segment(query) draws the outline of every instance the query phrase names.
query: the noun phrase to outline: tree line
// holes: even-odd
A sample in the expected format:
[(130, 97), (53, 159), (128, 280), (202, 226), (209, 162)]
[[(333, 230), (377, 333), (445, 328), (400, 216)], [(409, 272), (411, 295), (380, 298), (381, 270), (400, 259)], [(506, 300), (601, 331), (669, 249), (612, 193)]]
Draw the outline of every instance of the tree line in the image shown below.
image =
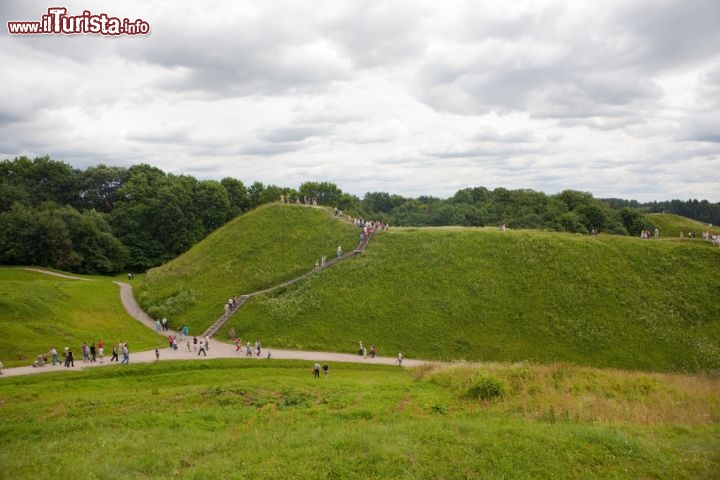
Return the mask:
[(305, 182), (296, 189), (254, 182), (247, 187), (240, 180), (228, 177), (219, 180), (197, 180), (191, 176), (169, 174), (145, 163), (126, 168), (100, 165), (81, 170), (47, 156), (31, 159), (23, 156), (0, 163), (0, 264), (45, 266), (73, 272), (108, 274), (125, 270), (144, 271), (178, 256), (234, 217), (260, 205), (278, 200), (282, 194), (291, 201), (314, 199), (320, 204), (338, 208), (353, 215), (380, 220), (399, 226), (431, 226), (452, 225), (481, 226), (505, 224), (512, 228), (532, 228), (583, 233), (595, 230), (618, 234), (635, 234), (651, 225), (644, 213), (662, 210), (709, 222), (720, 223), (720, 205), (698, 200), (645, 204), (616, 199), (604, 201), (593, 197), (590, 193), (568, 190), (553, 196), (527, 189), (513, 190), (478, 187), (460, 190), (447, 199), (425, 196), (409, 198), (383, 192), (368, 192), (362, 199), (344, 192), (331, 182)]

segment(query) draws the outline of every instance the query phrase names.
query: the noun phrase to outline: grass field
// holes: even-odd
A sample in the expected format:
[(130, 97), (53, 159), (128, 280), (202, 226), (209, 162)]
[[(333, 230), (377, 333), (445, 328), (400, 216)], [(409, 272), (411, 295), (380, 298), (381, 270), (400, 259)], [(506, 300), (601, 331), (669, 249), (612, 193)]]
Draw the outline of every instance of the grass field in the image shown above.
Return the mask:
[[(393, 229), (378, 234), (365, 253), (310, 277), (296, 286), (251, 300), (229, 324), (245, 338), (261, 338), (266, 346), (355, 351), (358, 340), (379, 345), (380, 354), (422, 358), (482, 360), (480, 364), (460, 362), (411, 369), (363, 364), (331, 364), (328, 378), (313, 379), (309, 362), (241, 359), (161, 362), (0, 378), (0, 478), (284, 478), (693, 479), (720, 478), (720, 309), (716, 301), (720, 283), (715, 278), (720, 252), (706, 242), (512, 231), (501, 234), (493, 229), (442, 228), (438, 229)], [(355, 247), (357, 230), (318, 209), (270, 206), (238, 219), (183, 256), (135, 281), (143, 283), (143, 297), (152, 312), (190, 323), (193, 330), (207, 326), (230, 294), (258, 290), (305, 272), (321, 254), (332, 256), (340, 239), (345, 250)], [(111, 278), (86, 276), (90, 281), (69, 280), (17, 269), (0, 268), (0, 358), (6, 366), (27, 365), (37, 353), (102, 338), (108, 343), (127, 338), (134, 351), (156, 347), (159, 336), (125, 314)]]
[(358, 232), (350, 223), (332, 217), (326, 209), (289, 205), (273, 204), (261, 207), (237, 218), (212, 234), (185, 254), (161, 267), (150, 270), (136, 293), (137, 300), (150, 315), (167, 317), (173, 325), (189, 324), (191, 331), (202, 331), (221, 315), (229, 297), (257, 291), (296, 277), (313, 269), (316, 262), (323, 254), (332, 259), (339, 243), (345, 252), (355, 249), (359, 241)]
[(242, 338), (261, 338), (277, 347), (354, 352), (358, 341), (377, 344), (381, 354), (393, 356), (402, 350), (409, 358), (456, 359), (499, 361), (567, 362), (580, 365), (660, 371), (692, 371), (720, 369), (720, 305), (717, 301), (720, 281), (716, 273), (720, 262), (720, 250), (706, 242), (682, 241), (678, 239), (644, 239), (603, 235), (595, 237), (533, 231), (510, 231), (503, 234), (493, 229), (443, 228), (435, 229), (393, 229), (379, 233), (362, 256), (336, 266), (290, 288), (251, 299), (231, 320), (225, 329), (234, 328)]
[[(119, 287), (108, 277), (81, 276), (89, 281), (72, 280), (16, 268), (0, 267), (0, 359), (6, 367), (30, 365), (39, 354), (46, 353), (54, 346), (61, 353), (65, 346), (73, 348), (76, 359), (81, 359), (80, 348), (83, 342), (90, 344), (101, 339), (108, 345), (123, 340), (127, 341), (133, 350), (145, 350), (158, 345), (158, 336), (128, 315), (119, 301)], [(112, 350), (108, 346), (106, 354)]]
[[(289, 361), (216, 360), (143, 364), (0, 379), (0, 478), (370, 478), (607, 479), (611, 478), (698, 479), (718, 478), (720, 471), (720, 442), (718, 378), (698, 375), (665, 375), (602, 371), (559, 365), (458, 365), (439, 370), (431, 368), (412, 370), (364, 365), (332, 364), (328, 378), (312, 379), (309, 364)], [(483, 397), (487, 385), (497, 385), (501, 393)]]

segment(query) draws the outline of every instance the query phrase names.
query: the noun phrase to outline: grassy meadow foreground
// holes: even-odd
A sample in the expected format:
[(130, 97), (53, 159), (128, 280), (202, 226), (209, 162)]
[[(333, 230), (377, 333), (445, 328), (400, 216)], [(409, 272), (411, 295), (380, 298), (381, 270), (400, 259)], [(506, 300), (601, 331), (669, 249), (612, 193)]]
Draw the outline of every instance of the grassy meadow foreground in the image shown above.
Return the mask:
[(112, 344), (122, 340), (128, 341), (132, 350), (146, 350), (161, 345), (161, 338), (129, 316), (119, 301), (119, 287), (112, 283), (112, 278), (97, 276), (81, 276), (85, 281), (68, 279), (16, 268), (0, 267), (0, 359), (6, 367), (29, 366), (39, 354), (47, 353), (53, 345), (60, 353), (66, 345), (74, 349), (75, 359), (81, 359), (80, 348), (83, 342), (90, 344), (101, 339), (107, 344), (106, 355), (110, 355)]
[(328, 378), (313, 379), (308, 362), (261, 360), (215, 360), (204, 362), (168, 362), (0, 379), (0, 478), (458, 478), (607, 479), (611, 478), (704, 479), (720, 477), (720, 383), (717, 376), (632, 373), (574, 367), (566, 365), (492, 364), (407, 369), (366, 365), (332, 364)]

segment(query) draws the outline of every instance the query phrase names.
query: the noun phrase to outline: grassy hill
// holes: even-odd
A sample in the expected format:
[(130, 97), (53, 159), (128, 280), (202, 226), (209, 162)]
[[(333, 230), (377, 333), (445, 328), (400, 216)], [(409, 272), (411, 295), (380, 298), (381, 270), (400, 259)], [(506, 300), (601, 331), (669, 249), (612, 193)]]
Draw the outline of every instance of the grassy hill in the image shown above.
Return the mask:
[(658, 228), (661, 237), (672, 237), (679, 238), (681, 230), (687, 239), (689, 232), (694, 232), (696, 238), (702, 238), (702, 233), (708, 229), (707, 225), (701, 222), (677, 215), (673, 214), (663, 214), (657, 213), (647, 215), (648, 219)]
[(243, 339), (261, 338), (268, 346), (356, 352), (358, 341), (377, 344), (381, 354), (393, 355), (402, 350), (407, 357), (491, 361), (569, 362), (573, 364), (661, 371), (720, 369), (720, 279), (716, 274), (720, 261), (720, 250), (708, 243), (663, 239), (644, 239), (603, 235), (596, 237), (533, 231), (506, 231), (463, 228), (407, 229), (380, 232), (362, 256), (340, 264), (282, 292), (278, 291), (250, 300), (226, 327), (235, 328)]
[(48, 352), (53, 345), (60, 353), (65, 346), (73, 348), (76, 359), (81, 359), (80, 348), (83, 342), (93, 343), (101, 339), (107, 344), (106, 353), (109, 359), (112, 344), (122, 340), (128, 341), (132, 349), (148, 349), (157, 345), (159, 337), (128, 315), (122, 307), (119, 298), (119, 288), (106, 277), (81, 276), (89, 281), (73, 280), (15, 268), (0, 267), (0, 359), (6, 367), (30, 365), (37, 355)]
[(719, 379), (702, 375), (668, 375), (603, 371), (558, 365), (461, 365), (440, 369), (411, 370), (362, 364), (331, 364), (329, 377), (313, 380), (308, 362), (236, 359), (163, 362), (0, 379), (0, 462), (3, 466), (2, 478), (310, 478), (314, 479), (359, 478), (462, 478), (603, 479), (613, 478), (700, 479), (718, 478), (720, 472)]
[(137, 301), (151, 316), (167, 316), (171, 325), (189, 324), (192, 333), (200, 332), (222, 314), (223, 306), (233, 294), (239, 295), (263, 289), (293, 278), (311, 270), (322, 255), (334, 257), (339, 243), (346, 252), (356, 247), (359, 241), (358, 231), (350, 223), (333, 217), (328, 210), (303, 206), (271, 204), (261, 207), (235, 219), (213, 233), (185, 254), (158, 268), (149, 271), (140, 287), (135, 292)]

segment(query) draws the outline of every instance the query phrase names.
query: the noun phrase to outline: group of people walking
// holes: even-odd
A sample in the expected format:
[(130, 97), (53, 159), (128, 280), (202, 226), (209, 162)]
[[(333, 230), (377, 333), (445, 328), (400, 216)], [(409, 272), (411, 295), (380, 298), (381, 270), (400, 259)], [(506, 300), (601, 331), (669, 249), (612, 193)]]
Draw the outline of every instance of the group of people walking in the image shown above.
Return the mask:
[[(39, 355), (33, 364), (34, 367), (44, 366), (48, 356), (52, 365), (63, 365), (67, 368), (74, 367), (75, 355), (71, 347), (65, 347), (61, 355), (53, 345), (47, 354)], [(104, 363), (105, 352), (104, 348), (104, 344), (102, 340), (98, 340), (97, 344), (94, 342), (89, 345), (84, 341), (80, 349), (83, 363), (96, 363), (99, 359), (99, 363)], [(120, 341), (117, 345), (113, 345), (110, 362), (129, 363), (129, 347), (126, 341)], [(63, 359), (59, 360), (62, 354)], [(119, 359), (122, 355), (122, 360)]]

